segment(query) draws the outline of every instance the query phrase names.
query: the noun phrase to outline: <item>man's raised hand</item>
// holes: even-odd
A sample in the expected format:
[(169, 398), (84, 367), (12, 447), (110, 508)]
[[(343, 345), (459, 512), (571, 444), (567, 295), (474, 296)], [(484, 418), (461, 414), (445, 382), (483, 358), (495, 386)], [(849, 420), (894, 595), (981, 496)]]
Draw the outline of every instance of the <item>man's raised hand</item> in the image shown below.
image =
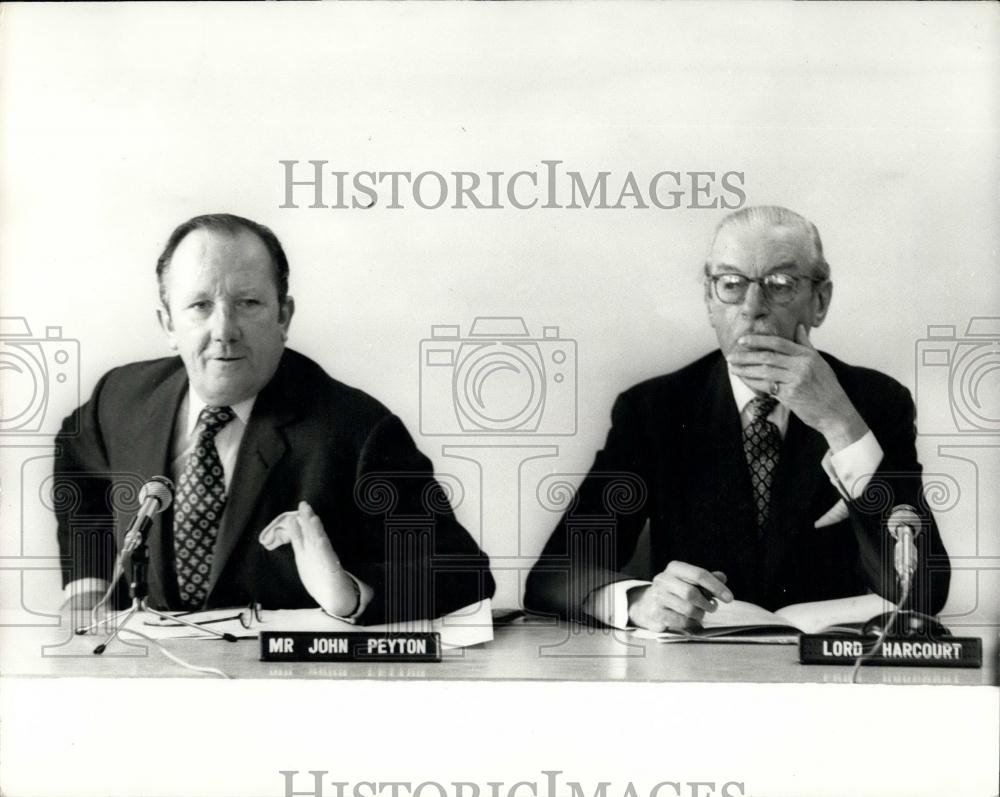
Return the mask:
[(868, 427), (844, 391), (830, 366), (812, 345), (804, 325), (798, 324), (794, 341), (773, 335), (747, 334), (738, 339), (742, 348), (730, 352), (727, 359), (731, 373), (742, 378), (750, 387), (762, 393), (772, 394), (804, 423), (824, 435), (831, 450), (836, 453), (866, 435)]
[(336, 616), (349, 616), (357, 611), (359, 603), (359, 592), (352, 579), (345, 571), (325, 531), (322, 522), (307, 502), (301, 501), (297, 510), (283, 513), (273, 520), (260, 534), (259, 541), (268, 550), (273, 550), (285, 544), (291, 544), (299, 576), (305, 588), (324, 610)]

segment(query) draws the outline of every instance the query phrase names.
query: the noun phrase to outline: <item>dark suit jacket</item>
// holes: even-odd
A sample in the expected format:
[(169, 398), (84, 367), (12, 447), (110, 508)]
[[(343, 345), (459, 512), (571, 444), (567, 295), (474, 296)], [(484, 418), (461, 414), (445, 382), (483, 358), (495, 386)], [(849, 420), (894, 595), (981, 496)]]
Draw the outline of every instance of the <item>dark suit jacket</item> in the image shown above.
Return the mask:
[[(287, 349), (272, 380), (258, 395), (240, 447), (216, 544), (206, 607), (236, 606), (258, 601), (266, 608), (296, 608), (316, 606), (300, 582), (290, 545), (268, 552), (258, 543), (258, 533), (281, 512), (294, 509), (302, 499), (315, 509), (346, 569), (373, 587), (376, 594), (359, 621), (367, 623), (437, 616), (493, 595), (494, 587), (487, 557), (457, 521), (427, 458), (420, 454), (400, 420), (369, 395), (330, 378), (314, 361)], [(114, 556), (138, 504), (137, 488), (152, 475), (169, 474), (173, 425), (189, 382), (178, 357), (131, 364), (111, 371), (100, 380), (91, 399), (66, 422), (57, 440), (54, 495), (65, 583), (85, 576), (109, 578)], [(179, 607), (172, 543), (172, 515), (170, 510), (156, 518), (148, 537), (150, 605), (161, 607)]]
[(791, 414), (772, 488), (771, 512), (763, 536), (755, 528), (750, 477), (742, 447), (741, 424), (722, 352), (715, 352), (676, 372), (640, 383), (617, 397), (606, 443), (527, 579), (525, 605), (530, 610), (577, 617), (589, 591), (628, 577), (618, 571), (631, 557), (644, 524), (649, 523), (652, 577), (674, 559), (725, 573), (736, 597), (774, 610), (790, 604), (849, 596), (873, 590), (893, 600), (898, 590), (893, 565), (893, 541), (883, 527), (891, 508), (903, 502), (919, 509), (926, 524), (918, 541), (921, 566), (909, 606), (926, 611), (939, 611), (947, 596), (950, 564), (921, 492), (921, 468), (915, 450), (914, 405), (907, 390), (891, 378), (872, 370), (849, 366), (830, 356), (823, 355), (883, 449), (882, 463), (861, 498), (848, 502), (849, 518), (817, 529), (813, 525), (841, 498), (820, 463), (828, 447), (823, 437)]

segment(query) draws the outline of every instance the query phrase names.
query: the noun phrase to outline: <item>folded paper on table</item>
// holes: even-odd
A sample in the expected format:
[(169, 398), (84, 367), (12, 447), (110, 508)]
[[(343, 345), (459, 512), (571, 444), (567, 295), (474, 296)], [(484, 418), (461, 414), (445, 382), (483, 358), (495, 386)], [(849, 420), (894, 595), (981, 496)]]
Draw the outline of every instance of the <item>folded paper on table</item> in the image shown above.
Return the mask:
[(875, 593), (845, 598), (791, 605), (772, 612), (754, 604), (736, 600), (728, 604), (720, 602), (715, 612), (705, 614), (701, 630), (655, 632), (639, 629), (632, 631), (636, 637), (672, 642), (676, 641), (707, 642), (746, 642), (780, 644), (796, 644), (801, 633), (837, 632), (859, 634), (862, 625), (872, 618), (893, 608), (893, 604)]
[[(246, 608), (217, 609), (190, 613), (178, 613), (187, 620), (221, 633), (227, 633), (242, 639), (255, 639), (260, 631), (375, 632), (439, 632), (444, 648), (465, 647), (493, 640), (492, 605), (489, 598), (433, 620), (420, 620), (368, 626), (355, 625), (327, 614), (320, 609), (278, 610), (261, 610), (255, 614)], [(131, 629), (154, 639), (219, 639), (215, 634), (171, 621), (146, 612), (139, 612), (131, 618), (123, 631), (127, 633)]]

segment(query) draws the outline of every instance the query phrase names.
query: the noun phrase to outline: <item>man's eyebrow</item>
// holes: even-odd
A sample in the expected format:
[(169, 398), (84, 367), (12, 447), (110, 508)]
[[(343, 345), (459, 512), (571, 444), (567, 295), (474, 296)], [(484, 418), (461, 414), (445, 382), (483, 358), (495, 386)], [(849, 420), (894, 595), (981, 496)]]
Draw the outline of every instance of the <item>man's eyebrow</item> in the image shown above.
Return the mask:
[(798, 269), (798, 263), (793, 260), (788, 261), (783, 261), (774, 266), (769, 269), (767, 273), (772, 273), (776, 271), (790, 269)]
[(706, 274), (711, 274), (713, 271), (713, 267), (716, 271), (721, 270), (742, 274), (742, 272), (736, 267), (727, 263), (719, 263), (714, 266), (710, 262), (706, 261), (704, 267)]
[[(728, 263), (723, 262), (717, 263), (714, 267), (710, 262), (706, 261), (704, 267), (707, 276), (711, 276), (712, 274), (729, 273), (745, 276), (747, 275), (737, 267)], [(764, 273), (765, 275), (789, 270), (799, 270), (798, 262), (791, 260), (787, 260), (779, 263), (771, 267)]]

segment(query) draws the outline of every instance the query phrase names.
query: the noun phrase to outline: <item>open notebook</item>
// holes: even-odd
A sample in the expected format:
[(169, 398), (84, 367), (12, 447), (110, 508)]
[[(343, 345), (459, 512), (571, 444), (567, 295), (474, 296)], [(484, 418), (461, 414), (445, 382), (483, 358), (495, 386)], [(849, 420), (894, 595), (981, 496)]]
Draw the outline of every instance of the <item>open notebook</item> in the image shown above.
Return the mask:
[(859, 634), (862, 626), (873, 617), (893, 609), (893, 604), (878, 595), (869, 594), (845, 598), (791, 605), (772, 612), (752, 603), (735, 600), (728, 604), (720, 602), (716, 611), (705, 615), (701, 630), (656, 632), (639, 629), (632, 631), (637, 637), (670, 641), (756, 642), (776, 644), (797, 642), (800, 633), (838, 632)]
[[(257, 638), (259, 631), (376, 632), (440, 632), (442, 646), (446, 648), (465, 647), (493, 640), (491, 600), (486, 599), (437, 619), (368, 626), (355, 625), (328, 615), (319, 609), (283, 610), (261, 610), (255, 614), (244, 608), (218, 609), (182, 614), (186, 619), (217, 631), (248, 639)], [(167, 620), (146, 612), (139, 612), (130, 619), (123, 632), (133, 629), (154, 639), (218, 639), (215, 635)]]

